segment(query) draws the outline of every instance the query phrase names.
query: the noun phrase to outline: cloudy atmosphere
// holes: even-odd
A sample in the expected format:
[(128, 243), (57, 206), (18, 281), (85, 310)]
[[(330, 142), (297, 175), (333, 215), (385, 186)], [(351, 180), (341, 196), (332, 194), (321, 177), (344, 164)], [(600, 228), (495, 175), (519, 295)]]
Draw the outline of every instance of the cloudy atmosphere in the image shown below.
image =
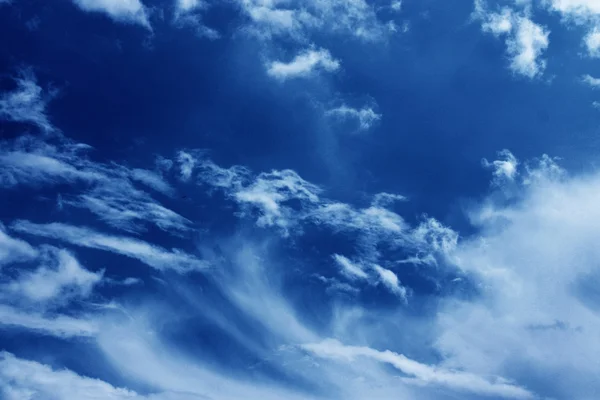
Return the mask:
[(506, 399), (597, 400), (600, 393), (600, 2), (589, 0), (0, 0), (0, 398), (10, 400), (240, 400), (452, 400)]

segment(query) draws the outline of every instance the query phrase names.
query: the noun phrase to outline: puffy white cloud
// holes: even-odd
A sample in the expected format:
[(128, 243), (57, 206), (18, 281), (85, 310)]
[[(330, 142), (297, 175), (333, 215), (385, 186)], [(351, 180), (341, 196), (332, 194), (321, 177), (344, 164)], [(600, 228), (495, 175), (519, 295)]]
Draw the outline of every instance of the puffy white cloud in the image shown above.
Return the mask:
[(527, 18), (519, 18), (518, 24), (516, 30), (515, 35), (507, 40), (507, 49), (510, 57), (512, 58), (510, 67), (515, 72), (526, 76), (530, 78), (536, 77), (544, 71), (546, 65), (546, 61), (540, 58), (544, 51), (548, 48), (549, 42), (549, 31)]
[(591, 57), (600, 57), (600, 30), (596, 27), (589, 32), (584, 38), (584, 43), (587, 49), (588, 53)]
[(140, 0), (72, 0), (77, 7), (86, 12), (97, 12), (105, 14), (115, 21), (142, 25), (147, 28), (151, 29), (150, 23), (148, 17), (148, 10)]
[(564, 14), (568, 17), (577, 18), (587, 20), (600, 14), (600, 3), (596, 0), (548, 0), (544, 3), (548, 5), (550, 9)]
[(381, 119), (382, 115), (377, 113), (370, 106), (366, 106), (359, 109), (347, 106), (348, 105), (343, 105), (326, 111), (325, 115), (331, 117), (343, 120), (351, 119), (357, 122), (359, 131), (364, 131), (369, 129)]
[(177, 249), (169, 250), (160, 247), (134, 238), (104, 234), (88, 228), (59, 223), (39, 224), (24, 220), (19, 220), (12, 224), (12, 229), (25, 233), (59, 240), (79, 246), (98, 249), (112, 252), (136, 259), (149, 266), (161, 270), (171, 269), (181, 273), (206, 269), (206, 264), (194, 256)]
[(489, 380), (477, 375), (466, 372), (449, 370), (442, 368), (421, 363), (408, 358), (403, 355), (388, 351), (380, 351), (367, 347), (344, 345), (336, 340), (330, 339), (317, 343), (305, 344), (300, 347), (322, 358), (330, 358), (352, 363), (358, 358), (365, 358), (388, 364), (410, 377), (400, 379), (405, 382), (420, 385), (436, 385), (459, 391), (469, 392), (480, 395), (520, 399), (531, 399), (535, 397), (530, 391), (499, 378)]
[[(536, 163), (528, 163), (519, 173), (518, 190), (508, 202), (496, 193), (471, 211), (473, 224), (478, 228), (478, 233), (460, 242), (452, 254), (453, 263), (469, 275), (478, 289), (478, 294), (470, 300), (447, 299), (438, 320), (440, 334), (435, 346), (448, 357), (445, 362), (448, 366), (490, 374), (504, 374), (518, 366), (538, 371), (541, 376), (561, 376), (560, 380), (543, 379), (544, 390), (555, 398), (593, 398), (600, 387), (596, 379), (597, 361), (592, 355), (600, 351), (597, 338), (600, 333), (600, 301), (596, 288), (600, 282), (600, 274), (597, 268), (600, 253), (597, 243), (600, 215), (596, 200), (600, 194), (600, 176), (597, 172), (569, 177), (550, 157), (543, 157)], [(527, 374), (521, 379), (527, 384)], [(534, 378), (531, 384), (540, 385)]]
[(517, 12), (509, 8), (503, 8), (499, 13), (486, 10), (484, 1), (476, 0), (473, 17), (481, 22), (482, 30), (491, 33), (497, 37), (504, 36), (508, 55), (510, 59), (510, 68), (513, 72), (530, 78), (534, 78), (542, 74), (546, 66), (546, 61), (541, 57), (549, 45), (549, 30), (533, 21), (523, 12)]
[(82, 267), (74, 256), (66, 250), (48, 249), (46, 255), (42, 259), (42, 264), (38, 269), (31, 271), (21, 271), (18, 277), (0, 287), (1, 290), (12, 298), (23, 298), (32, 303), (45, 305), (49, 303), (65, 303), (74, 298), (83, 298), (89, 296), (94, 286), (102, 280), (103, 275), (102, 271), (94, 273)]
[(46, 113), (46, 108), (48, 100), (50, 96), (43, 93), (43, 89), (37, 84), (36, 78), (31, 70), (22, 70), (20, 76), (14, 79), (18, 86), (12, 91), (0, 94), (0, 120), (4, 120), (29, 123), (36, 126), (46, 133), (55, 130)]
[(488, 168), (493, 169), (494, 183), (500, 185), (507, 181), (513, 181), (516, 177), (517, 173), (518, 161), (514, 155), (508, 150), (505, 149), (499, 152), (498, 151), (499, 160), (495, 160), (491, 162), (484, 158), (482, 161), (483, 165)]
[(583, 43), (591, 57), (600, 57), (600, 31), (598, 27), (600, 26), (600, 3), (595, 0), (547, 0), (541, 3), (546, 6), (549, 10), (557, 13), (561, 15), (564, 22), (582, 25), (589, 27), (589, 31), (584, 38)]
[(302, 77), (306, 77), (318, 70), (333, 72), (339, 69), (340, 65), (339, 60), (333, 58), (329, 51), (325, 49), (308, 49), (299, 53), (289, 62), (274, 61), (269, 64), (267, 70), (268, 75), (280, 80)]

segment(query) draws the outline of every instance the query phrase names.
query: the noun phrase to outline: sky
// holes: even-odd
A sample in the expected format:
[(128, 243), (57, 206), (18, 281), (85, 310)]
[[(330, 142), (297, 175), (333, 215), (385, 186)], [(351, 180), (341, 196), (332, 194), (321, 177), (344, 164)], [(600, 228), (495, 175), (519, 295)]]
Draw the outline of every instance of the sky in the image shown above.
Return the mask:
[(600, 168), (600, 3), (596, 0), (61, 0), (0, 0), (0, 398), (10, 400), (256, 400), (476, 400), (483, 399), (594, 400), (600, 398)]

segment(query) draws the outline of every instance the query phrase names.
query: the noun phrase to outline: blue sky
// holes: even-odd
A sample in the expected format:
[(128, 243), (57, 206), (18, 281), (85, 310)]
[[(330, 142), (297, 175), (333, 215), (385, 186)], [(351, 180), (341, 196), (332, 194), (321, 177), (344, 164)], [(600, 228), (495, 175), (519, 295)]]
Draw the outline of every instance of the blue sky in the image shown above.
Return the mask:
[(5, 399), (142, 399), (147, 400), (328, 399), (498, 399), (593, 400), (600, 394), (600, 276), (599, 137), (600, 107), (600, 4), (594, 0), (470, 0), (451, 2), (427, 0), (60, 0), (0, 0), (0, 271), (0, 398)]

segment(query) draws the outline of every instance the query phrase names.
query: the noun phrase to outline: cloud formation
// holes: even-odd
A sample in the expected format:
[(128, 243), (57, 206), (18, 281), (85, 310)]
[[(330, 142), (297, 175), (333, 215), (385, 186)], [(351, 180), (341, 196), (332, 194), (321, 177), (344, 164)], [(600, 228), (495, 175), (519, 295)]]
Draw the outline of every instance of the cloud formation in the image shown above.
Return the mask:
[(518, 12), (506, 7), (497, 12), (488, 11), (486, 5), (482, 0), (476, 0), (473, 17), (481, 22), (482, 30), (491, 33), (497, 37), (504, 37), (510, 63), (509, 67), (515, 73), (530, 78), (534, 78), (542, 74), (546, 66), (546, 60), (542, 59), (543, 54), (549, 46), (549, 30), (531, 20), (525, 12)]
[(90, 294), (94, 286), (102, 280), (103, 271), (94, 273), (81, 266), (76, 258), (65, 249), (46, 249), (47, 254), (42, 258), (40, 267), (32, 271), (23, 271), (14, 279), (2, 286), (1, 291), (9, 294), (12, 299), (22, 298), (34, 304), (65, 303), (74, 298), (85, 298)]
[(289, 1), (237, 0), (238, 4), (249, 20), (245, 30), (262, 38), (289, 37), (300, 42), (308, 42), (313, 34), (324, 33), (335, 35), (344, 35), (368, 42), (383, 41), (395, 31), (389, 27), (394, 25), (392, 20), (385, 21), (380, 19), (377, 13), (378, 7), (364, 0), (337, 0), (323, 1), (317, 0), (299, 1), (295, 0)]
[(267, 74), (274, 78), (282, 81), (294, 78), (306, 77), (320, 70), (328, 72), (333, 72), (339, 69), (340, 65), (340, 61), (332, 57), (329, 51), (325, 49), (308, 49), (302, 51), (298, 54), (289, 62), (275, 61), (271, 62), (267, 68)]
[(326, 111), (324, 115), (340, 120), (355, 120), (358, 125), (358, 131), (364, 131), (368, 130), (381, 119), (382, 115), (377, 113), (370, 106), (365, 106), (359, 109), (348, 106), (344, 104), (340, 106)]
[(182, 273), (206, 269), (206, 264), (197, 258), (179, 249), (168, 250), (163, 248), (134, 238), (105, 234), (86, 227), (78, 227), (61, 223), (38, 224), (24, 220), (18, 220), (11, 225), (11, 229), (23, 233), (55, 239), (79, 246), (97, 249), (112, 252), (136, 259), (149, 266), (159, 270), (172, 270)]
[(116, 22), (121, 22), (134, 24), (138, 24), (146, 28), (151, 29), (148, 13), (148, 10), (140, 0), (72, 0), (77, 7), (86, 12), (93, 12), (105, 14)]
[(0, 120), (28, 123), (38, 127), (42, 131), (47, 133), (55, 130), (46, 113), (46, 107), (50, 96), (44, 93), (42, 88), (38, 84), (35, 76), (31, 70), (23, 69), (18, 77), (13, 78), (17, 86), (14, 90), (0, 94)]

